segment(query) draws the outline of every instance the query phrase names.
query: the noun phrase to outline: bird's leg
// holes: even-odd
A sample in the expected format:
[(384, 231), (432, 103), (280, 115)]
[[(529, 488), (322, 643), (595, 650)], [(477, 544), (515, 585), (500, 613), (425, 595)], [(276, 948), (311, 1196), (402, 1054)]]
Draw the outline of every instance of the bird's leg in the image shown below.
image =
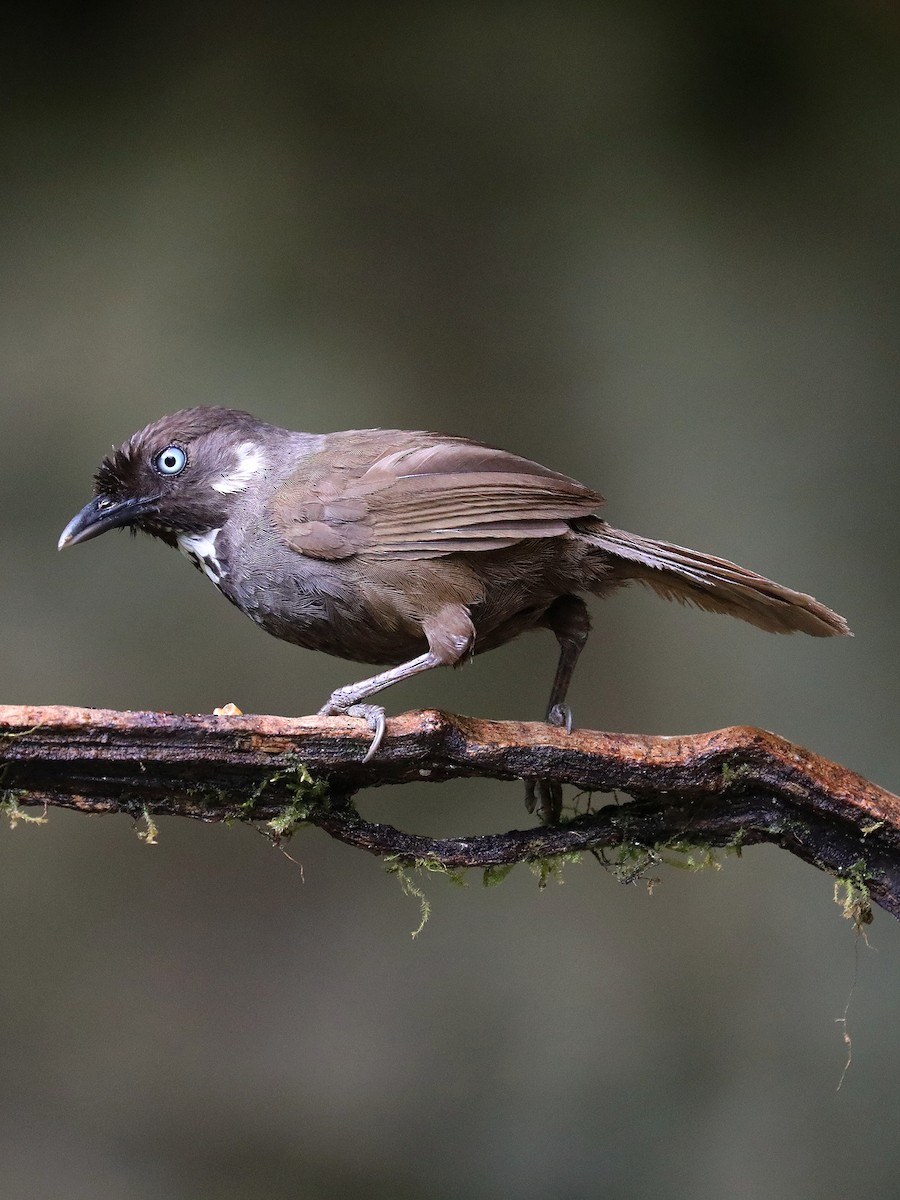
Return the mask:
[(370, 761), (381, 745), (385, 732), (385, 712), (382, 706), (362, 703), (369, 697), (399, 682), (435, 667), (458, 663), (473, 650), (475, 632), (467, 609), (461, 605), (447, 605), (434, 616), (423, 621), (423, 631), (429, 643), (429, 651), (404, 663), (371, 677), (335, 690), (327, 702), (319, 711), (319, 715), (345, 714), (365, 719), (374, 736), (362, 762)]
[(407, 678), (442, 664), (443, 663), (430, 651), (405, 663), (353, 684), (342, 687), (334, 691), (328, 701), (319, 711), (319, 715), (345, 714), (365, 719), (374, 735), (363, 761), (367, 762), (374, 756), (381, 744), (385, 731), (385, 712), (382, 706), (362, 703), (365, 699)]
[[(548, 724), (565, 728), (569, 733), (572, 728), (572, 713), (565, 701), (577, 661), (587, 641), (591, 627), (588, 609), (583, 600), (573, 595), (566, 595), (556, 599), (544, 615), (540, 623), (553, 631), (559, 643), (560, 654), (548, 704), (546, 720)], [(526, 805), (529, 812), (537, 811), (541, 820), (549, 825), (559, 820), (562, 803), (562, 786), (558, 782), (541, 779), (525, 779)]]

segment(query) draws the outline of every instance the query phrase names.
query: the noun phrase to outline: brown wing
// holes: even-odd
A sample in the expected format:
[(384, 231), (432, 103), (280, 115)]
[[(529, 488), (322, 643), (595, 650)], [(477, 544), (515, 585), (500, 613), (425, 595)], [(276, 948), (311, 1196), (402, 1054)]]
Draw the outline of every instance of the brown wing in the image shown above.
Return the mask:
[[(314, 463), (304, 463), (277, 493), (272, 506), (276, 522), (292, 549), (314, 558), (339, 559), (362, 553), (369, 557), (424, 559), (465, 551), (476, 552), (508, 546), (524, 539), (562, 536), (568, 532), (568, 521), (596, 512), (603, 501), (599, 495), (575, 481), (507, 452), (460, 439), (441, 440), (434, 435), (386, 431), (364, 431), (356, 434), (334, 435)], [(375, 459), (367, 464), (358, 462), (360, 445), (374, 443)]]

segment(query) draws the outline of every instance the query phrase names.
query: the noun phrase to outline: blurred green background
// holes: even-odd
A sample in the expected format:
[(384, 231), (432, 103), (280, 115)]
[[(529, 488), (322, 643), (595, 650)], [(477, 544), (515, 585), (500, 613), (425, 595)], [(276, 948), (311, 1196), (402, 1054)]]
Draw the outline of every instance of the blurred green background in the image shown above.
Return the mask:
[[(266, 639), (176, 553), (116, 534), (57, 557), (56, 536), (87, 496), (102, 453), (159, 414), (193, 403), (235, 404), (277, 423), (315, 431), (376, 424), (436, 428), (497, 442), (599, 487), (615, 524), (724, 555), (816, 595), (849, 617), (856, 640), (781, 639), (632, 590), (594, 606), (596, 628), (571, 695), (581, 726), (674, 734), (748, 722), (773, 729), (894, 788), (899, 788), (897, 375), (900, 19), (888, 4), (541, 3), (330, 6), (189, 3), (21, 9), (3, 40), (2, 361), (2, 701), (204, 711), (231, 699), (248, 712), (309, 713), (359, 668)], [(425, 879), (433, 917), (416, 942), (417, 907), (374, 860), (308, 832), (291, 843), (292, 863), (251, 830), (163, 821), (159, 846), (145, 847), (128, 820), (51, 813), (47, 826), (2, 830), (0, 1193), (12, 1199), (486, 1198), (895, 1196), (900, 1160), (900, 932), (880, 914), (864, 947), (840, 916), (829, 879), (782, 853), (759, 848), (699, 876), (666, 869), (652, 896), (586, 862), (541, 893), (524, 867), (493, 891)], [(541, 715), (556, 653), (549, 634), (506, 647), (460, 672), (432, 673), (388, 694), (389, 712), (425, 704), (503, 718)], [(469, 833), (524, 824), (518, 787), (464, 782), (367, 794), (363, 813), (420, 830)], [(841, 1090), (843, 1014), (850, 994), (853, 1063)]]

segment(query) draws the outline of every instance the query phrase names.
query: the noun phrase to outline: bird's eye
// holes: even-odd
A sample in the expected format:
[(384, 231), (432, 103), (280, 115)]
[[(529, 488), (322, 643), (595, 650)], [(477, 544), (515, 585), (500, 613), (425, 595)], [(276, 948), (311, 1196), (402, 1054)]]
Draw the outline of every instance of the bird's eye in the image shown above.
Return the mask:
[(172, 476), (177, 475), (184, 469), (187, 463), (187, 456), (185, 452), (180, 446), (172, 445), (157, 454), (153, 460), (153, 466), (161, 475)]

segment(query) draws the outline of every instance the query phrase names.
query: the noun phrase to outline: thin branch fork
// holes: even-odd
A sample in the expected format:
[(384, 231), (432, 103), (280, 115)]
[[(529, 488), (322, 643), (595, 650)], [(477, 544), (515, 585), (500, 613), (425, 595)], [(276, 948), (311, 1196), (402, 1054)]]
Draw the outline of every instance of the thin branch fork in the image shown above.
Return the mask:
[[(665, 847), (776, 844), (845, 881), (865, 918), (869, 899), (900, 918), (900, 799), (845, 768), (766, 731), (745, 727), (672, 737), (563, 730), (540, 723), (497, 722), (425, 710), (390, 719), (386, 741), (373, 761), (362, 762), (371, 736), (364, 722), (346, 717), (219, 716), (101, 710), (65, 707), (0, 706), (0, 786), (7, 809), (14, 814), (25, 806), (61, 806), (94, 813), (123, 812), (135, 816), (178, 815), (208, 821), (284, 818), (286, 811), (346, 843), (373, 853), (448, 868), (494, 868), (584, 851), (617, 851), (620, 864)], [(584, 792), (617, 793), (617, 800), (558, 825), (461, 838), (433, 839), (362, 819), (350, 800), (359, 790), (382, 785), (478, 776), (498, 779), (545, 778), (572, 785)]]

